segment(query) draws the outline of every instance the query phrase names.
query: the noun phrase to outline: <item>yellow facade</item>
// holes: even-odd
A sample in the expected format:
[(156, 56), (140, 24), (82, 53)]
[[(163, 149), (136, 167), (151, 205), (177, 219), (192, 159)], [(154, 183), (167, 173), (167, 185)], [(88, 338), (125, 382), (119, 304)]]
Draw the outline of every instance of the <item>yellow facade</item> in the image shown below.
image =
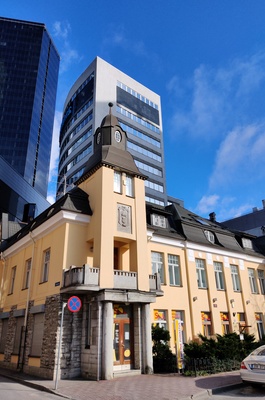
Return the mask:
[[(110, 379), (120, 372), (152, 373), (152, 357), (151, 324), (160, 324), (169, 330), (171, 338), (170, 344), (173, 351), (177, 350), (176, 339), (184, 341), (197, 340), (199, 334), (213, 337), (218, 334), (230, 332), (255, 334), (257, 341), (264, 330), (265, 263), (263, 255), (251, 249), (246, 250), (232, 234), (216, 224), (205, 221), (201, 228), (196, 216), (179, 206), (161, 208), (145, 204), (144, 177), (131, 162), (131, 158), (125, 150), (125, 134), (109, 115), (97, 135), (95, 158), (90, 162), (88, 170), (74, 189), (14, 236), (2, 250), (0, 276), (0, 365), (15, 369), (18, 365), (27, 372), (51, 378), (55, 376), (55, 365), (60, 364), (62, 378), (78, 376), (95, 379)], [(72, 298), (80, 300), (80, 310), (73, 311), (68, 304)], [(60, 337), (65, 341), (62, 347), (63, 355), (58, 362)], [(117, 128), (122, 137), (121, 142), (115, 143)], [(20, 337), (20, 328), (23, 346), (19, 349)], [(129, 181), (133, 191), (128, 191)], [(116, 188), (117, 181), (121, 184)]]

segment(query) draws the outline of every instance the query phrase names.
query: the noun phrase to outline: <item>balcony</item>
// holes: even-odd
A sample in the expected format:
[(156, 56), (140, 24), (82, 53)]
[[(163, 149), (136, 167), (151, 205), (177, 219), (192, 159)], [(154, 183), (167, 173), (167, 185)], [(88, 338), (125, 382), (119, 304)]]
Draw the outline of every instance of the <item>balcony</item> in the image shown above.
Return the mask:
[[(80, 267), (78, 266), (72, 266), (67, 270), (63, 270), (62, 285), (63, 289), (69, 288), (74, 286), (81, 290), (99, 290), (99, 276), (100, 268), (93, 268), (88, 265), (84, 265)], [(114, 270), (113, 273), (113, 288), (115, 289), (138, 290), (138, 286), (137, 273), (128, 271)], [(149, 288), (150, 292), (161, 292), (161, 284), (158, 273), (154, 275), (149, 275)]]

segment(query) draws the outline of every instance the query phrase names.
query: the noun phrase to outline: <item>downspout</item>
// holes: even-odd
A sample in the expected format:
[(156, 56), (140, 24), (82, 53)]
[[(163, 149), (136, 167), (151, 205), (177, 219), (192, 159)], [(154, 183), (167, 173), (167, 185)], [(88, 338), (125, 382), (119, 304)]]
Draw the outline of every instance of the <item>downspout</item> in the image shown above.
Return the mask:
[(189, 304), (190, 312), (190, 316), (192, 313), (192, 317), (190, 318), (191, 324), (192, 336), (192, 340), (193, 340), (195, 335), (194, 330), (194, 325), (192, 307), (191, 288), (190, 290), (189, 272), (188, 270), (189, 266), (188, 259), (187, 250), (188, 252), (187, 246), (187, 242), (185, 242), (185, 254), (186, 272), (187, 286), (188, 292)]
[(4, 254), (2, 251), (0, 256), (3, 267), (3, 270), (1, 282), (0, 293), (0, 301), (2, 301), (3, 292), (4, 282), (5, 273), (6, 267), (6, 257), (5, 259)]
[(30, 238), (32, 241), (32, 251), (31, 264), (29, 274), (29, 284), (28, 288), (26, 306), (24, 320), (22, 331), (21, 344), (21, 349), (22, 353), (19, 358), (18, 363), (18, 368), (19, 370), (23, 370), (24, 362), (24, 358), (26, 342), (26, 338), (27, 324), (29, 311), (30, 297), (31, 286), (32, 276), (32, 272), (34, 260), (35, 250), (35, 241), (33, 238), (31, 230), (29, 233)]

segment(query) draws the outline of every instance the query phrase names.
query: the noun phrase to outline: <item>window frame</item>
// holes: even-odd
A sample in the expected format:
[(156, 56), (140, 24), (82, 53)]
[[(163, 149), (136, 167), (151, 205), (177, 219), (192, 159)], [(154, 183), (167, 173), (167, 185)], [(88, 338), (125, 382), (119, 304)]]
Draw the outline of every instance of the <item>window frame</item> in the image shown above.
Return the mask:
[[(161, 284), (165, 284), (165, 280), (164, 261), (164, 257), (163, 253), (155, 251), (151, 251), (152, 272), (153, 276), (155, 273), (159, 274), (160, 278)], [(160, 259), (155, 259), (155, 256), (159, 256)]]
[(196, 270), (197, 284), (199, 289), (206, 289), (208, 288), (206, 270), (206, 264), (205, 260), (200, 258), (196, 258), (195, 261), (196, 266)]
[(120, 194), (122, 193), (122, 176), (121, 172), (114, 170), (113, 187), (114, 192)]
[(9, 287), (9, 291), (8, 293), (9, 295), (13, 294), (14, 290), (15, 280), (16, 276), (16, 272), (17, 266), (13, 266), (11, 270), (10, 283)]
[(241, 286), (240, 279), (239, 275), (238, 266), (234, 264), (230, 264), (231, 280), (232, 278), (233, 291), (236, 292), (241, 292)]
[[(167, 256), (168, 264), (169, 284), (169, 285), (174, 286), (180, 287), (181, 285), (181, 278), (180, 261), (180, 257), (177, 255), (172, 254), (168, 254)], [(171, 261), (170, 259), (171, 257)]]
[(132, 175), (129, 175), (125, 174), (126, 186), (126, 191), (125, 189), (126, 195), (126, 196), (130, 197), (134, 197), (134, 179)]
[(215, 279), (216, 285), (216, 289), (219, 290), (225, 290), (225, 282), (224, 278), (223, 265), (221, 262), (215, 261), (213, 262), (214, 268)]
[(25, 267), (24, 276), (23, 285), (23, 289), (27, 289), (29, 288), (30, 278), (31, 269), (32, 259), (30, 258), (25, 261)]
[(255, 273), (255, 269), (251, 268), (248, 268), (248, 274), (250, 286), (251, 292), (253, 294), (258, 294), (258, 289), (256, 277)]
[[(42, 272), (41, 270), (41, 282), (39, 283), (43, 283), (48, 282), (49, 270), (50, 264), (51, 252), (51, 248), (47, 248), (47, 249), (43, 251)], [(48, 253), (49, 255), (48, 259), (46, 259), (46, 256)]]
[[(34, 322), (32, 336), (30, 351), (30, 356), (35, 357), (40, 357), (41, 355), (42, 344), (44, 335), (45, 314), (46, 313), (43, 312), (39, 313), (35, 313), (34, 316)], [(38, 330), (36, 330), (36, 326), (38, 326)], [(40, 330), (39, 326), (40, 327), (42, 328)]]
[(260, 269), (257, 269), (259, 285), (260, 289), (260, 294), (265, 294), (265, 281), (264, 270)]
[(263, 314), (261, 313), (255, 313), (255, 317), (257, 325), (257, 329), (259, 338), (259, 340), (263, 340), (262, 339), (265, 333), (263, 321)]

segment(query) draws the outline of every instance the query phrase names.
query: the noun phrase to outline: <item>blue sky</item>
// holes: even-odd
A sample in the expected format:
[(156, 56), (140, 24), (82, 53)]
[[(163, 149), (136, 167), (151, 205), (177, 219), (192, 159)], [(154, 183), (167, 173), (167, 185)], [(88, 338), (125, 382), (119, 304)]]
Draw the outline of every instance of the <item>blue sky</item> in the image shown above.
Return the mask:
[(185, 207), (205, 217), (214, 210), (219, 221), (250, 212), (253, 207), (262, 207), (261, 200), (265, 198), (265, 170), (264, 166), (265, 138), (265, 0), (225, 0), (136, 0), (132, 1), (80, 0), (73, 1), (65, 0), (1, 0), (1, 16), (45, 23), (61, 56), (60, 73), (59, 77), (51, 168), (50, 200), (54, 194), (56, 175), (56, 160), (58, 156), (58, 135), (64, 100), (73, 83), (95, 57), (99, 56), (160, 95), (162, 103), (167, 189), (168, 194), (184, 200)]

